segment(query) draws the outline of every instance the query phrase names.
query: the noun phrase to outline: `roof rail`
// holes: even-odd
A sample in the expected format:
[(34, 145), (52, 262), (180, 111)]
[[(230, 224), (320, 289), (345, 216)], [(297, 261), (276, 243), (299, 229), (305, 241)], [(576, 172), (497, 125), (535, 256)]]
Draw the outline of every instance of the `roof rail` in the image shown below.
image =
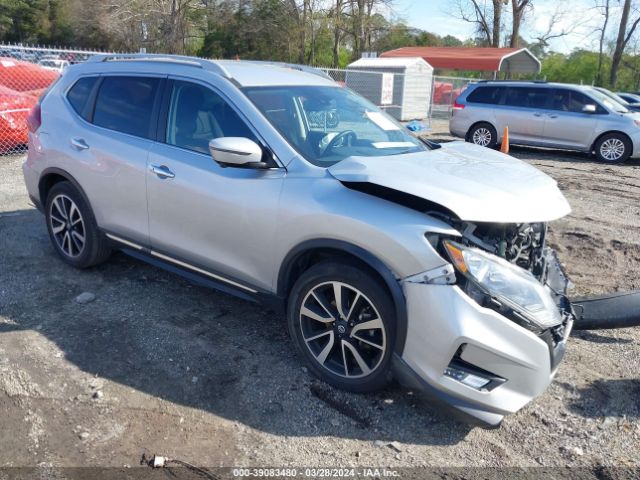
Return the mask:
[(494, 83), (492, 82), (499, 83), (533, 83), (549, 83), (545, 80), (520, 80), (498, 79), (482, 79), (484, 80), (479, 80), (478, 83)]
[(116, 54), (102, 54), (94, 55), (89, 58), (88, 62), (132, 61), (144, 61), (157, 62), (174, 63), (193, 66), (216, 73), (228, 78), (231, 78), (230, 72), (217, 62), (199, 58), (179, 55), (161, 54)]
[(334, 81), (332, 77), (322, 70), (318, 68), (306, 65), (283, 62), (270, 61), (256, 60), (246, 60), (242, 62), (249, 63), (253, 63), (258, 64), (275, 66), (292, 69), (307, 73), (313, 74), (329, 80)]

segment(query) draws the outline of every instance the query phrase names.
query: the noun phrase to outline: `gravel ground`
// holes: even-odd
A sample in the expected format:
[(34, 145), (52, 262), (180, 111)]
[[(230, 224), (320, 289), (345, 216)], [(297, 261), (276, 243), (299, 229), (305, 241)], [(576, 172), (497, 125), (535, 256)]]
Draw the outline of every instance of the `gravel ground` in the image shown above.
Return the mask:
[[(296, 358), (288, 340), (284, 319), (263, 307), (189, 284), (180, 278), (117, 253), (106, 265), (79, 272), (62, 263), (51, 248), (42, 216), (29, 204), (20, 171), (22, 156), (0, 156), (0, 428), (0, 467), (135, 466), (143, 454), (160, 454), (205, 466), (344, 466), (433, 467), (582, 467), (596, 478), (612, 478), (612, 466), (640, 467), (640, 331), (632, 329), (575, 334), (557, 377), (546, 393), (493, 431), (461, 424), (433, 408), (423, 396), (395, 385), (375, 395), (355, 395), (337, 391), (315, 380)], [(574, 209), (569, 217), (552, 224), (551, 238), (580, 294), (640, 289), (640, 162), (616, 166), (600, 165), (587, 156), (532, 149), (512, 148), (512, 154), (537, 166), (558, 180)], [(96, 297), (84, 305), (74, 300), (85, 291)], [(448, 141), (441, 127), (432, 137)]]

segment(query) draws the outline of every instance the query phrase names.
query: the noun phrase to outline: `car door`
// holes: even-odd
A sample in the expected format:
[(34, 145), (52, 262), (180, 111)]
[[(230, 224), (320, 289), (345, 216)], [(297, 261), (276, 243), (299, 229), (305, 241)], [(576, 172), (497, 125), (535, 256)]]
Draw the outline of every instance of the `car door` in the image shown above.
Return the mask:
[[(545, 125), (545, 137), (550, 144), (565, 147), (585, 150), (590, 148), (597, 124), (602, 114), (607, 112), (595, 100), (576, 90), (561, 88), (555, 88), (551, 94), (551, 101)], [(583, 111), (585, 105), (594, 105), (596, 108), (595, 112), (588, 113)]]
[(169, 81), (163, 104), (164, 109), (158, 141), (151, 150), (148, 161), (147, 186), (150, 237), (153, 255), (162, 259), (204, 274), (235, 287), (251, 291), (271, 288), (273, 271), (272, 252), (278, 202), (285, 171), (268, 158), (275, 168), (261, 169), (226, 167), (215, 162), (209, 153), (208, 144), (211, 139), (222, 137), (246, 137), (263, 146), (266, 157), (270, 153), (255, 131), (226, 99), (220, 91), (207, 84), (176, 79)]
[[(146, 189), (147, 156), (155, 133), (162, 81), (162, 76), (145, 76), (128, 74), (80, 78), (67, 93), (67, 99), (80, 118), (67, 126), (65, 147), (69, 162), (68, 170), (80, 184), (89, 199), (98, 223), (109, 235), (143, 244), (148, 244), (148, 223)], [(87, 95), (88, 90), (92, 91), (90, 101), (82, 101)]]
[(495, 116), (500, 135), (503, 128), (508, 126), (510, 139), (515, 142), (531, 144), (538, 144), (544, 142), (543, 134), (546, 118), (544, 114), (544, 110), (547, 99), (546, 92), (550, 90), (529, 86), (508, 86), (499, 104), (494, 107)]

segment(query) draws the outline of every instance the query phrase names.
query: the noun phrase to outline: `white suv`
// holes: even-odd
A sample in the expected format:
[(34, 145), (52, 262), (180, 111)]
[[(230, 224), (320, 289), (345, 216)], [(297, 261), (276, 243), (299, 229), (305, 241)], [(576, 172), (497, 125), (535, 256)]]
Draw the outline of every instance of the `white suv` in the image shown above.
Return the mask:
[(29, 115), (30, 139), (24, 175), (29, 194), (45, 215), (52, 243), (63, 260), (81, 269), (105, 261), (112, 249), (119, 249), (197, 281), (249, 299), (263, 301), (287, 313), (292, 341), (315, 374), (335, 386), (354, 391), (368, 391), (382, 387), (394, 376), (403, 383), (428, 391), (458, 410), (493, 426), (544, 391), (555, 373), (573, 324), (573, 309), (564, 294), (566, 282), (554, 255), (545, 244), (547, 224), (571, 211), (554, 180), (524, 162), (462, 141), (440, 146), (412, 137), (401, 125), (355, 93), (336, 84), (320, 72), (303, 67), (238, 61), (209, 61), (183, 57), (135, 56), (98, 56), (83, 64), (69, 67)]

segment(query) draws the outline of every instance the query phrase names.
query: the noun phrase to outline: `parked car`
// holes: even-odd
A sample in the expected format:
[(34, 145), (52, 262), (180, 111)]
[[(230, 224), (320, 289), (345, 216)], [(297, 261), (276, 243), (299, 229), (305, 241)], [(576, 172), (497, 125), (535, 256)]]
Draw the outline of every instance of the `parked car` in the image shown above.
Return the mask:
[(627, 101), (615, 93), (605, 88), (601, 87), (597, 87), (593, 86), (592, 88), (603, 94), (608, 97), (615, 102), (622, 105), (628, 110), (635, 112), (640, 112), (640, 104), (631, 103)]
[(36, 63), (40, 66), (48, 70), (56, 71), (56, 72), (60, 73), (71, 64), (67, 60), (54, 59), (41, 59)]
[(44, 68), (33, 63), (20, 61), (12, 58), (4, 57), (0, 57), (0, 85), (19, 92), (29, 93), (37, 97), (53, 82), (59, 77), (59, 73)]
[(617, 92), (616, 95), (617, 95), (621, 98), (627, 102), (631, 104), (640, 104), (640, 95), (632, 93), (622, 92)]
[(27, 115), (36, 103), (36, 99), (31, 96), (8, 88), (0, 85), (0, 154), (11, 150), (26, 144), (28, 140)]
[(594, 152), (598, 160), (610, 163), (619, 163), (640, 156), (640, 115), (632, 113), (623, 105), (593, 87), (543, 82), (521, 82), (483, 81), (469, 86), (455, 102), (450, 123), (450, 130), (452, 134), (475, 144), (493, 148), (501, 141), (504, 127), (509, 127), (509, 140), (515, 144)]
[[(517, 411), (545, 390), (557, 371), (575, 318), (566, 294), (567, 281), (554, 254), (546, 245), (547, 223), (567, 215), (571, 209), (554, 180), (527, 163), (460, 141), (440, 146), (419, 140), (371, 103), (312, 70), (301, 71), (275, 64), (133, 54), (125, 59), (98, 55), (84, 64), (70, 66), (30, 113), (29, 153), (22, 169), (30, 197), (44, 214), (51, 242), (64, 262), (84, 269), (104, 262), (116, 248), (196, 281), (248, 299), (263, 301), (286, 314), (291, 340), (314, 374), (336, 387), (358, 392), (381, 389), (394, 375), (401, 383), (427, 391), (475, 420), (497, 426), (505, 415)], [(318, 118), (324, 109), (336, 122), (309, 122), (309, 111)]]

